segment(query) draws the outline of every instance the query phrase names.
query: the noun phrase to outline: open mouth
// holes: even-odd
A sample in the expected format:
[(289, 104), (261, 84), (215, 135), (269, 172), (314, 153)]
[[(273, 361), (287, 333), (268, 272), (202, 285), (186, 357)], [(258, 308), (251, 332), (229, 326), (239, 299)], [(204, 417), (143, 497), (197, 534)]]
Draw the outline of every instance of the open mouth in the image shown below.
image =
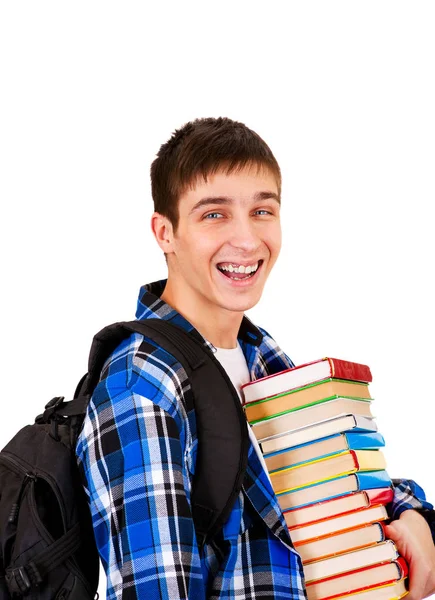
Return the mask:
[(240, 272), (240, 267), (232, 265), (225, 263), (225, 267), (217, 265), (218, 270), (226, 277), (234, 281), (243, 281), (254, 278), (260, 270), (263, 263), (263, 259), (260, 259), (256, 264), (250, 265), (247, 269), (243, 268)]

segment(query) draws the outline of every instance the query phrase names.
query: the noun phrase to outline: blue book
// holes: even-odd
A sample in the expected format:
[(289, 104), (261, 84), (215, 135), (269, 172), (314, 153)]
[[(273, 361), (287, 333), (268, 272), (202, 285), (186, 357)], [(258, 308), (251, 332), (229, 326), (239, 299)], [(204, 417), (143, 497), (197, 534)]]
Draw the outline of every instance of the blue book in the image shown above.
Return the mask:
[(386, 445), (383, 436), (377, 432), (357, 432), (352, 431), (339, 433), (296, 446), (263, 455), (269, 472), (277, 471), (275, 470), (305, 463), (321, 458), (350, 450), (378, 450)]
[(365, 490), (387, 488), (392, 487), (392, 483), (388, 473), (384, 470), (374, 471), (359, 472), (328, 480), (301, 488), (290, 492), (284, 492), (276, 495), (282, 511), (297, 508), (352, 493)]

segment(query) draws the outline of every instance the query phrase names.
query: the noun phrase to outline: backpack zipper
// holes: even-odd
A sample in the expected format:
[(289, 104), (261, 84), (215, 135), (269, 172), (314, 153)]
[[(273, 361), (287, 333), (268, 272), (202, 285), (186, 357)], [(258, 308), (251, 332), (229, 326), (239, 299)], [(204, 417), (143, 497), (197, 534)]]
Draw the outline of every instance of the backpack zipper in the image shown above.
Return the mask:
[[(56, 481), (49, 475), (45, 473), (35, 472), (29, 470), (11, 454), (3, 450), (0, 454), (0, 458), (2, 462), (6, 462), (13, 466), (12, 470), (21, 475), (25, 475), (25, 479), (22, 485), (23, 488), (24, 482), (29, 483), (30, 479), (35, 481), (38, 478), (44, 479), (51, 487), (57, 499), (60, 509), (63, 527), (64, 531), (67, 531), (67, 527), (64, 508), (61, 495)], [(21, 500), (22, 494), (20, 494), (17, 500)], [(12, 510), (10, 515), (12, 517)]]
[(10, 513), (8, 519), (8, 523), (12, 524), (16, 524), (20, 508), (23, 495), (25, 490), (27, 486), (30, 482), (35, 482), (36, 478), (32, 473), (26, 473), (23, 480), (17, 497), (15, 501), (12, 505)]
[(0, 462), (4, 462), (9, 463), (8, 466), (13, 465), (13, 466), (12, 470), (17, 474), (22, 475), (26, 475), (28, 471), (17, 461), (10, 455), (5, 452), (7, 451), (2, 451), (0, 454)]
[(19, 475), (25, 475), (22, 481), (16, 498), (12, 505), (7, 522), (12, 525), (16, 524), (19, 512), (21, 501), (25, 490), (29, 482), (37, 478), (35, 476), (32, 472), (28, 471), (21, 465), (11, 457), (2, 453), (0, 456), (1, 462), (8, 463), (8, 467), (14, 472)]

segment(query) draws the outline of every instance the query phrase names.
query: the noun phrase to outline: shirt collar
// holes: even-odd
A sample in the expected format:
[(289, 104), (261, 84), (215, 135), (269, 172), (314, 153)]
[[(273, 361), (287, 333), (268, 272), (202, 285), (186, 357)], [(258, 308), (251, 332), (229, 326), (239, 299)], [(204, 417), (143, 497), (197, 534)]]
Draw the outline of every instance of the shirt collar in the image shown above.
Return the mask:
[[(199, 339), (205, 342), (214, 350), (213, 345), (202, 337), (190, 322), (186, 319), (177, 311), (163, 300), (160, 297), (163, 292), (166, 285), (167, 279), (163, 279), (147, 284), (143, 285), (140, 289), (136, 313), (136, 319), (161, 318), (169, 321), (191, 333)], [(258, 347), (261, 343), (263, 338), (263, 334), (250, 320), (246, 315), (244, 315), (238, 333), (238, 339), (243, 343)]]

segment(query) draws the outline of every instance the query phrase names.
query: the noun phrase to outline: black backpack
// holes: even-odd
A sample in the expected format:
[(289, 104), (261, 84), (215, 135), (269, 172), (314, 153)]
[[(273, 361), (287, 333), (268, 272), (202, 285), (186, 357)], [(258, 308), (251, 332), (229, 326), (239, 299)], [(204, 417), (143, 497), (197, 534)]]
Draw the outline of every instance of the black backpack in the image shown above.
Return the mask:
[(99, 560), (94, 538), (90, 512), (76, 460), (75, 447), (90, 397), (99, 380), (104, 362), (121, 342), (135, 332), (150, 338), (176, 358), (186, 370), (192, 388), (198, 432), (198, 454), (192, 486), (192, 513), (199, 549), (218, 532), (226, 521), (240, 491), (247, 463), (249, 439), (245, 416), (237, 393), (224, 369), (208, 347), (198, 337), (162, 319), (115, 323), (103, 329), (94, 337), (89, 357), (88, 373), (83, 376), (76, 389), (73, 400), (65, 402), (63, 397), (53, 398), (34, 422), (18, 432), (0, 453), (0, 600), (20, 598), (44, 600), (92, 600), (96, 595), (99, 572)]

